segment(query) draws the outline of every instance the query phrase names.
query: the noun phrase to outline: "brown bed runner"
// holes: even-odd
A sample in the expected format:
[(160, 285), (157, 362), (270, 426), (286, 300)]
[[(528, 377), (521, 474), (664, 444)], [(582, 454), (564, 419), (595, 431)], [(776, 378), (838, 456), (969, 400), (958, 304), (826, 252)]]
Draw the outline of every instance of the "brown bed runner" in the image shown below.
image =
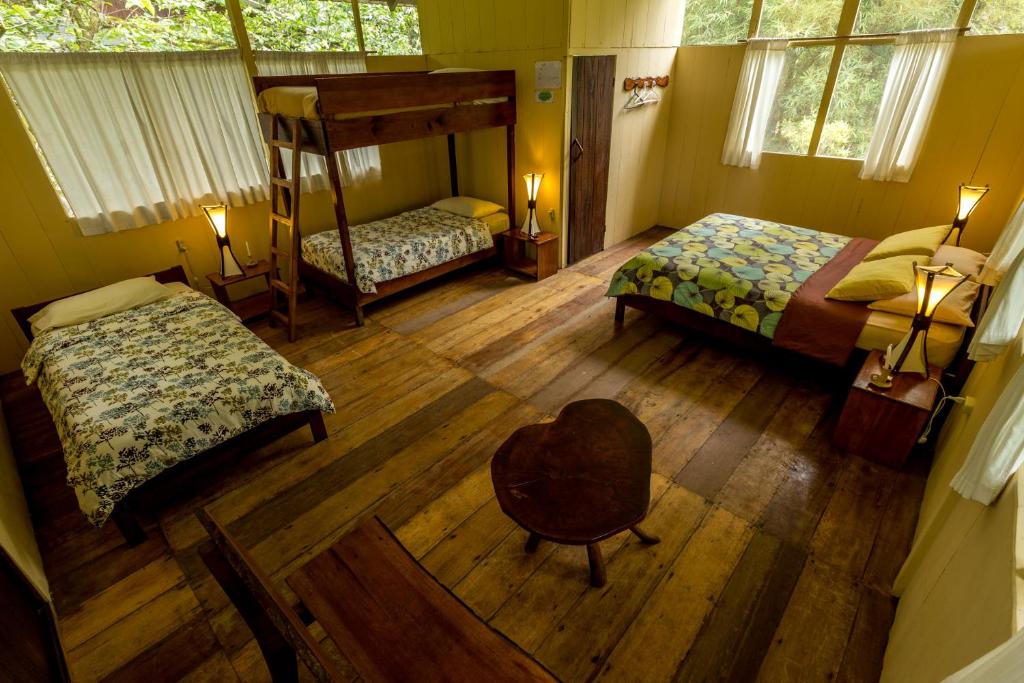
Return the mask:
[(864, 303), (844, 302), (826, 299), (825, 295), (876, 245), (878, 241), (862, 238), (852, 238), (850, 242), (832, 259), (813, 275), (794, 293), (785, 309), (774, 336), (774, 345), (838, 366), (845, 365), (871, 312)]

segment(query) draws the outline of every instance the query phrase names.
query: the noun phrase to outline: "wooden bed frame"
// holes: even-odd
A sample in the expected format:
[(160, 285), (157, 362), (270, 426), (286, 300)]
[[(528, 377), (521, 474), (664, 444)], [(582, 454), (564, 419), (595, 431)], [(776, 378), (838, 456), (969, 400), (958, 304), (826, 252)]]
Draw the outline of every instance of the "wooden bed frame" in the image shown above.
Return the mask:
[[(496, 256), (495, 246), (422, 271), (378, 284), (376, 294), (361, 293), (356, 283), (352, 243), (337, 164), (333, 162), (333, 154), (349, 149), (445, 135), (447, 139), (451, 195), (459, 195), (455, 134), (485, 128), (506, 127), (507, 209), (512, 220), (515, 210), (515, 154), (516, 84), (513, 70), (448, 73), (405, 72), (253, 77), (256, 95), (270, 88), (285, 86), (316, 87), (320, 119), (312, 120), (260, 112), (259, 121), (270, 150), (271, 198), (271, 319), (287, 326), (290, 340), (294, 340), (300, 276), (326, 289), (354, 313), (357, 325), (363, 325), (363, 306), (461, 267)], [(299, 202), (301, 174), (301, 152), (326, 156), (347, 282), (302, 260)], [(290, 173), (285, 170), (280, 149), (293, 150)], [(282, 259), (288, 263), (287, 276), (281, 276)], [(478, 101), (506, 97), (502, 102), (478, 103)], [(287, 245), (277, 231), (287, 228)], [(283, 312), (278, 296), (285, 298)]]
[[(768, 338), (715, 318), (684, 308), (673, 303), (635, 294), (625, 294), (617, 297), (614, 318), (616, 324), (622, 324), (627, 306), (665, 319), (684, 327), (725, 341), (731, 345), (784, 359), (797, 359), (826, 368), (834, 367), (822, 362), (776, 346)], [(967, 356), (967, 350), (989, 299), (989, 285), (981, 285), (970, 315), (976, 326), (966, 329), (960, 348), (949, 365), (944, 371), (947, 391), (957, 392), (963, 386), (974, 364)], [(854, 376), (868, 352), (855, 348), (844, 368)]]
[[(135, 489), (115, 505), (112, 517), (129, 546), (136, 546), (147, 538), (137, 513), (142, 506), (138, 504), (144, 499), (165, 497), (166, 493), (174, 489), (173, 482), (180, 483), (183, 478), (209, 468), (215, 463), (241, 455), (265, 445), (305, 426), (310, 428), (315, 443), (327, 438), (327, 432), (322, 413), (318, 410), (310, 410), (275, 417), (255, 427), (162, 472)], [(59, 298), (11, 310), (12, 314), (30, 343), (33, 338), (29, 317)], [(183, 267), (179, 265), (151, 274), (157, 281), (164, 284), (176, 282), (190, 285)]]

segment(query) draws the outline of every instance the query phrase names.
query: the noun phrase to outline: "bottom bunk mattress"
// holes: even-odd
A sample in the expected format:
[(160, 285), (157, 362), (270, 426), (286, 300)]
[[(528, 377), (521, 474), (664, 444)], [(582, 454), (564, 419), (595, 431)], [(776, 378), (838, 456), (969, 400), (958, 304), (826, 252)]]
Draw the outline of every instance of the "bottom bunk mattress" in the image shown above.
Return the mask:
[[(481, 218), (470, 218), (427, 206), (370, 223), (349, 227), (353, 251), (356, 283), (360, 292), (372, 294), (377, 292), (376, 284), (419, 272), (492, 247), (494, 243), (492, 234), (509, 228), (508, 214), (498, 213)], [(339, 232), (333, 229), (302, 238), (301, 248), (303, 261), (343, 281), (347, 281)]]
[(68, 482), (75, 490), (81, 510), (98, 527), (109, 517), (116, 503), (134, 489), (169, 468), (278, 416), (310, 410), (333, 412), (333, 402), (315, 375), (292, 365), (249, 330), (225, 307), (203, 294), (184, 288), (163, 300), (73, 326), (48, 330), (35, 338), (21, 365), (28, 383), (35, 382), (53, 418), (63, 448)]

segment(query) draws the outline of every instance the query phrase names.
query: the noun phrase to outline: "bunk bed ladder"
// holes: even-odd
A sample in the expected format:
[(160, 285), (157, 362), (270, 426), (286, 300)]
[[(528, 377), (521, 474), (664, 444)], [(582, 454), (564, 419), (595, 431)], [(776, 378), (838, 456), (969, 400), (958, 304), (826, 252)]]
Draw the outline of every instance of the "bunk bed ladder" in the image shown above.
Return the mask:
[[(297, 298), (299, 286), (298, 275), (298, 260), (300, 256), (301, 236), (299, 221), (301, 170), (301, 122), (297, 119), (292, 123), (289, 140), (281, 139), (280, 134), (284, 127), (275, 115), (272, 119), (269, 147), (271, 203), (270, 218), (270, 252), (271, 280), (270, 315), (271, 323), (280, 322), (287, 328), (289, 341), (294, 341), (296, 337)], [(291, 150), (291, 173), (286, 174), (280, 149)], [(282, 259), (287, 265), (287, 273), (282, 275)], [(287, 236), (283, 240), (282, 228)]]

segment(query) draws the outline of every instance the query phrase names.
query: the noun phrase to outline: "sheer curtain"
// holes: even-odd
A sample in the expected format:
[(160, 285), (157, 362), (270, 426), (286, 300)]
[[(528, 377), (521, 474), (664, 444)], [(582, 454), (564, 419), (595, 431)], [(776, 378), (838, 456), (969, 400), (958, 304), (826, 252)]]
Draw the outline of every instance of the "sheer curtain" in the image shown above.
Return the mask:
[(969, 358), (976, 361), (990, 361), (1002, 354), (1017, 337), (1024, 319), (1024, 250), (1017, 254), (1008, 272), (995, 288), (990, 302), (976, 329), (968, 350)]
[(751, 39), (747, 45), (732, 108), (729, 126), (722, 157), (722, 164), (754, 168), (759, 166), (769, 118), (785, 64), (785, 51), (788, 44), (786, 40)]
[(862, 179), (906, 182), (910, 179), (942, 85), (955, 44), (958, 29), (941, 29), (907, 32), (898, 37), (883, 93), (879, 112), (860, 175)]
[(267, 169), (247, 75), (236, 51), (219, 52), (83, 54), (84, 53), (0, 54), (0, 68), (83, 234), (91, 235), (128, 229), (198, 214), (200, 203), (224, 203), (235, 206), (267, 199)]
[[(297, 75), (361, 73), (366, 71), (364, 53), (322, 52), (283, 52), (261, 51), (255, 54), (257, 68), (260, 74), (265, 76), (282, 75)], [(381, 169), (379, 147), (373, 146), (344, 151), (336, 155), (338, 163), (342, 186), (349, 186), (366, 179), (380, 178)], [(302, 160), (302, 189), (307, 191), (329, 190), (326, 160), (320, 156), (305, 154)], [(287, 169), (291, 151), (282, 150), (283, 160)]]
[(987, 417), (975, 439), (964, 463), (951, 482), (952, 488), (964, 497), (988, 505), (997, 497), (1009, 479), (1024, 463), (1024, 367), (1021, 367), (1004, 389)]
[(1004, 228), (990, 254), (980, 275), (980, 279), (984, 284), (996, 285), (1010, 268), (1014, 260), (1024, 249), (1024, 201), (1022, 201), (1008, 223)]

